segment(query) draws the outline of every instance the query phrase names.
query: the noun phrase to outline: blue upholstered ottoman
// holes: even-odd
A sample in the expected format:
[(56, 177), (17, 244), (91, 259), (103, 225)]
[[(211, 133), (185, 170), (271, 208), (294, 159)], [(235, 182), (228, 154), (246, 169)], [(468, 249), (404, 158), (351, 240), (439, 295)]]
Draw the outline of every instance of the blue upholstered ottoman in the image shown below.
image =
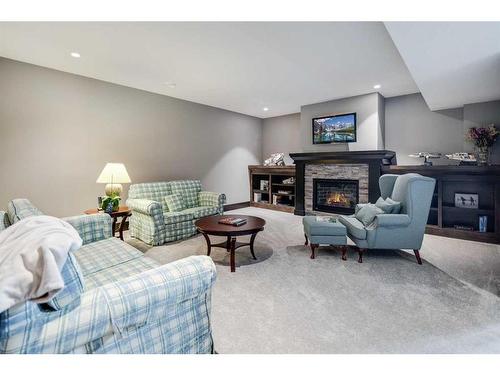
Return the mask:
[(318, 216), (305, 216), (303, 219), (303, 225), (306, 242), (305, 245), (310, 243), (311, 251), (311, 259), (315, 259), (315, 249), (321, 244), (325, 244), (333, 246), (342, 246), (342, 259), (346, 261), (347, 239), (347, 232), (345, 226), (337, 220), (336, 222), (324, 221), (319, 221)]

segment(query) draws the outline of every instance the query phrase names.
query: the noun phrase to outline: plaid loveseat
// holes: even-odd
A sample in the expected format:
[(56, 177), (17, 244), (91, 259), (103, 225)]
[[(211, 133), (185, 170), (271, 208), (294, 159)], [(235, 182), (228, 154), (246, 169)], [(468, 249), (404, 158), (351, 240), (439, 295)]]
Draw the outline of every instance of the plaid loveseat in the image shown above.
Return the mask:
[[(210, 258), (203, 256), (190, 257), (162, 266), (129, 245), (111, 236), (111, 218), (105, 214), (98, 214), (64, 218), (76, 228), (83, 240), (84, 245), (74, 252), (70, 253), (62, 271), (66, 287), (46, 304), (37, 304), (27, 301), (0, 313), (0, 353), (212, 353), (213, 347), (210, 320), (211, 287), (215, 279), (215, 267)], [(14, 200), (9, 205), (8, 212), (0, 211), (0, 231), (27, 216), (42, 213), (25, 200)]]
[[(200, 180), (181, 180), (177, 181), (131, 184), (126, 205), (133, 211), (130, 220), (130, 235), (152, 245), (157, 245), (186, 238), (196, 234), (195, 221), (201, 217), (223, 213), (223, 206), (226, 201), (225, 194), (203, 191)], [(181, 197), (183, 205), (175, 211), (170, 211), (165, 201), (166, 196), (177, 195)]]

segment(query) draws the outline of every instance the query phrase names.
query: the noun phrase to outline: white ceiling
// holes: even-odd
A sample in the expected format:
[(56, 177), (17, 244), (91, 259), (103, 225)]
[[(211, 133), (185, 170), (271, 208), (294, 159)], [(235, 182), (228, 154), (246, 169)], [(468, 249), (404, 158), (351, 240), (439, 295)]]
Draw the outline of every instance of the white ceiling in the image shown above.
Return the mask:
[[(263, 118), (298, 112), (302, 105), (373, 92), (375, 84), (382, 84), (381, 94), (387, 97), (411, 93), (419, 91), (382, 23), (378, 22), (328, 23), (273, 22), (269, 23), (174, 23), (170, 22), (148, 23), (130, 22), (108, 23), (9, 23), (0, 23), (0, 56), (204, 104)], [(80, 52), (82, 58), (76, 59), (69, 56), (72, 51)], [(176, 88), (167, 87), (164, 82), (175, 82)], [(262, 107), (268, 107), (270, 111), (264, 112)]]
[(431, 110), (460, 107), (466, 104), (500, 99), (500, 22), (389, 22), (385, 24), (394, 42), (410, 71), (424, 98)]

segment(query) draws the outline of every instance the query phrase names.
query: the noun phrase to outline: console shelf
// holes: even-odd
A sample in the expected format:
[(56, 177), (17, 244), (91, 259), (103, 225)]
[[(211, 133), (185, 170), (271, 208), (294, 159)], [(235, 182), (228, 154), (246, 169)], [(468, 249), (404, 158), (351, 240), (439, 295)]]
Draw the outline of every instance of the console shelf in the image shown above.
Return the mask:
[[(284, 184), (283, 181), (291, 177), (295, 177), (295, 166), (270, 166), (248, 165), (250, 189), (250, 205), (255, 207), (264, 208), (293, 213), (295, 208), (295, 184)], [(267, 184), (268, 190), (261, 189), (262, 180)]]
[[(430, 234), (481, 242), (500, 243), (500, 166), (400, 166), (395, 165), (391, 166), (384, 166), (382, 170), (383, 174), (391, 173), (395, 174), (416, 173), (436, 179), (436, 186), (431, 205), (426, 233)], [(462, 193), (477, 194), (479, 199), (479, 208), (468, 208), (456, 207), (454, 201), (456, 193)], [(487, 216), (487, 232), (479, 232), (479, 216)], [(471, 227), (473, 230), (456, 229), (455, 226)]]

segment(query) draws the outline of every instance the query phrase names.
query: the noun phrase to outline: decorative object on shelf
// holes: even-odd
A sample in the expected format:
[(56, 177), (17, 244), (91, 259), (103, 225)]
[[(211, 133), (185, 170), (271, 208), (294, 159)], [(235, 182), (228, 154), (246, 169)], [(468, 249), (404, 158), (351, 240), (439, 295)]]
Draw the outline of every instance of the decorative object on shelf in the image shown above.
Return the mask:
[(98, 178), (96, 183), (103, 183), (107, 184), (105, 188), (105, 192), (108, 197), (120, 196), (123, 189), (121, 183), (130, 183), (131, 180), (125, 167), (123, 163), (107, 163)]
[(460, 193), (455, 193), (455, 207), (477, 209), (479, 206), (479, 201), (478, 194)]
[(459, 165), (477, 165), (477, 160), (474, 154), (470, 153), (462, 152), (456, 152), (458, 153), (447, 154), (445, 155), (447, 159), (459, 161)]
[(262, 193), (254, 193), (253, 198), (254, 196), (254, 202), (261, 202), (262, 200)]
[(290, 178), (285, 179), (281, 182), (284, 184), (288, 184), (292, 185), (295, 184), (295, 179), (294, 177), (290, 177)]
[(466, 138), (469, 142), (473, 143), (476, 149), (477, 153), (477, 157), (478, 165), (484, 166), (489, 164), (489, 152), (491, 147), (495, 142), (499, 134), (500, 134), (493, 123), (487, 127), (473, 127), (468, 130)]
[(118, 211), (121, 198), (118, 196), (112, 196), (114, 197), (106, 196), (102, 201), (101, 207), (103, 208), (106, 213), (110, 214), (110, 213)]
[(261, 180), (260, 183), (260, 190), (264, 191), (268, 191), (269, 189), (269, 181), (267, 180)]
[(97, 205), (98, 210), (102, 210), (103, 209), (102, 206), (102, 202), (105, 197), (106, 196), (99, 196), (97, 199), (98, 203), (98, 207)]
[(487, 227), (488, 217), (486, 216), (479, 216), (479, 232), (485, 233), (486, 231), (487, 233)]
[(423, 165), (427, 166), (431, 166), (433, 165), (431, 161), (428, 159), (436, 159), (441, 158), (442, 154), (440, 153), (421, 152), (417, 152), (419, 153), (407, 155), (410, 157), (415, 158), (424, 158), (424, 163)]
[(293, 194), (293, 192), (289, 190), (278, 190), (278, 193), (283, 194)]
[(454, 227), (454, 229), (458, 230), (467, 231), (474, 231), (474, 228), (471, 226), (459, 224), (455, 224)]
[(285, 165), (284, 158), (284, 153), (273, 153), (269, 158), (264, 161), (264, 166), (283, 166)]

